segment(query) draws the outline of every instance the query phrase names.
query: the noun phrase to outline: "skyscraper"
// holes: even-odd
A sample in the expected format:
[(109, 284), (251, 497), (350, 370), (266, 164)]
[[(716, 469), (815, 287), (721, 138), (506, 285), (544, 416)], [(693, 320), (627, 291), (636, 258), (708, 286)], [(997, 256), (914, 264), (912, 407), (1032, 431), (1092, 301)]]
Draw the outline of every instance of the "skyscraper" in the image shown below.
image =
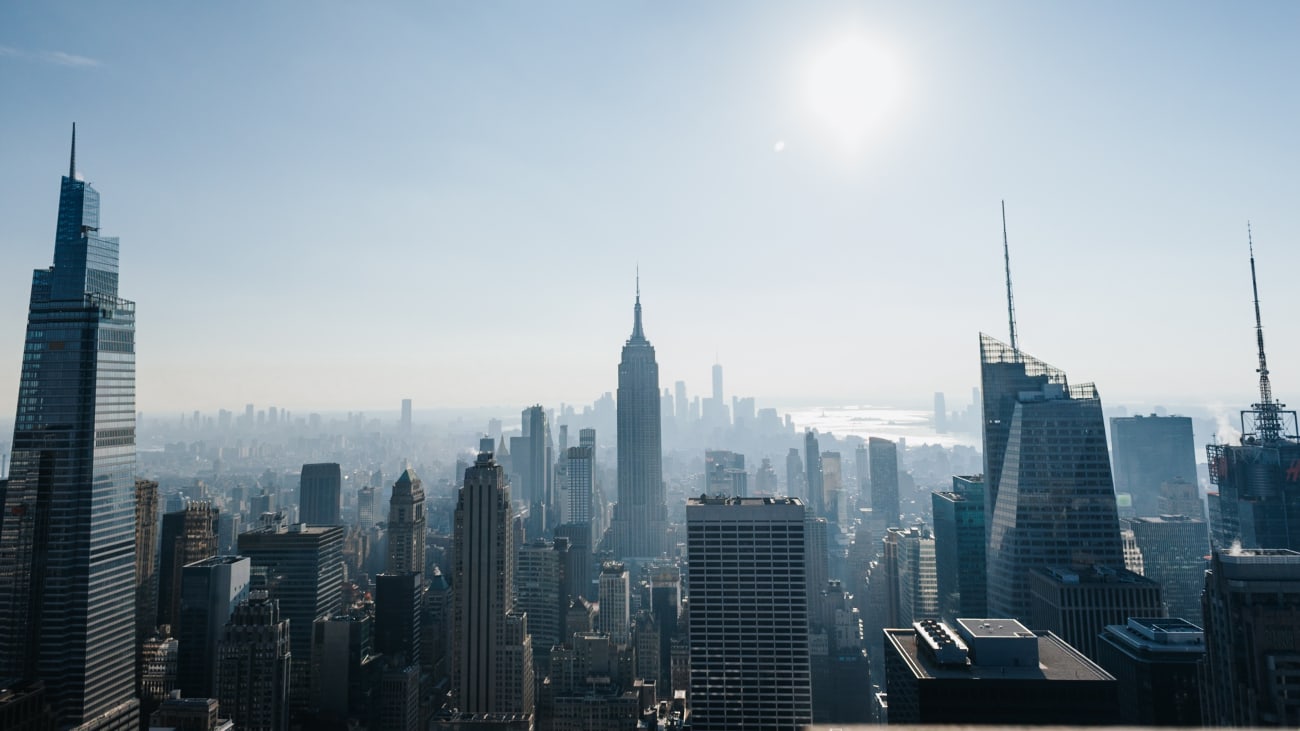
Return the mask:
[(860, 442), (855, 449), (855, 470), (858, 489), (857, 497), (859, 506), (869, 505), (870, 487), (869, 453), (865, 442)]
[(802, 498), (806, 497), (804, 467), (798, 448), (791, 447), (787, 455), (786, 462), (786, 496)]
[(180, 588), (183, 566), (209, 558), (217, 554), (219, 516), (216, 508), (206, 501), (194, 501), (186, 504), (184, 509), (165, 514), (161, 525), (159, 587), (159, 610), (157, 625), (177, 625), (180, 603)]
[[(567, 504), (563, 509), (561, 523), (574, 523), (588, 526), (589, 532), (592, 519), (592, 493), (594, 489), (594, 461), (592, 448), (587, 445), (567, 448), (566, 489)], [(590, 546), (590, 535), (586, 544)]]
[(134, 303), (118, 297), (118, 238), (101, 236), (99, 194), (76, 174), (74, 127), (71, 163), (61, 182), (53, 267), (34, 271), (7, 486), (0, 523), (0, 631), (0, 679), (43, 681), (60, 725), (75, 725), (97, 717), (134, 722), (139, 706), (134, 698), (135, 578), (134, 543), (135, 400)]
[[(1115, 417), (1110, 420), (1113, 457), (1115, 490), (1118, 495), (1126, 494), (1132, 497), (1132, 514), (1140, 516), (1158, 515), (1160, 488), (1163, 483), (1180, 481), (1196, 483), (1195, 451), (1191, 418), (1179, 416), (1152, 416)], [(1199, 512), (1188, 517), (1201, 517)]]
[[(1007, 378), (985, 378), (985, 398), (1003, 392), (1007, 383), (1019, 383), (1023, 388), (1007, 396), (1010, 408), (1001, 400), (993, 400), (999, 419), (994, 423), (986, 409), (986, 448), (991, 450), (995, 441), (1004, 456), (996, 489), (993, 482), (986, 483), (986, 493), (996, 490), (995, 509), (984, 517), (992, 526), (987, 552), (989, 610), (995, 616), (1028, 619), (1030, 610), (1029, 573), (1033, 568), (1099, 566), (1122, 569), (1124, 562), (1100, 399), (1093, 384), (1069, 386), (1064, 374), (986, 336), (980, 336), (983, 367)], [(991, 432), (1001, 429), (1005, 418), (1005, 438), (990, 439)], [(1041, 375), (1026, 378), (1030, 366)]]
[(136, 598), (136, 692), (140, 695), (144, 666), (143, 646), (155, 628), (158, 605), (157, 541), (158, 529), (158, 482), (137, 479), (135, 483), (136, 510), (135, 533)]
[[(690, 701), (693, 727), (699, 731), (742, 729), (749, 731), (790, 731), (812, 722), (811, 670), (808, 637), (809, 615), (804, 564), (805, 507), (794, 498), (713, 498), (705, 496), (687, 501), (690, 677)], [(746, 609), (737, 614), (737, 601)]]
[(452, 706), (465, 713), (531, 713), (533, 709), (533, 675), (531, 645), (525, 617), (516, 613), (513, 608), (515, 547), (510, 491), (503, 469), (493, 461), (491, 453), (480, 453), (465, 475), (464, 485), (460, 490), (454, 516)]
[(425, 569), (425, 557), (426, 533), (425, 497), (421, 482), (412, 469), (406, 468), (395, 483), (390, 501), (388, 528), (388, 559), (386, 565), (386, 573), (423, 573)]
[(288, 729), (291, 676), (290, 670), (291, 658), (289, 619), (281, 617), (278, 602), (261, 590), (250, 593), (250, 599), (237, 606), (223, 632), (218, 648), (217, 695), (222, 713), (230, 717), (241, 731), (284, 731)]
[(220, 556), (196, 562), (183, 567), (180, 594), (179, 626), (176, 635), (179, 640), (177, 663), (177, 686), (186, 697), (206, 698), (215, 696), (215, 674), (218, 663), (217, 647), (225, 626), (235, 608), (248, 598), (251, 562), (246, 557)]
[(1295, 693), (1296, 678), (1300, 676), (1300, 631), (1296, 619), (1300, 614), (1300, 553), (1284, 549), (1243, 549), (1232, 554), (1215, 552), (1206, 578), (1203, 599), (1204, 630), (1207, 653), (1202, 677), (1203, 721), (1207, 726), (1270, 727), (1300, 728), (1300, 697)]
[(662, 475), (662, 454), (658, 368), (653, 347), (644, 335), (638, 284), (632, 334), (624, 345), (618, 370), (617, 409), (617, 469), (618, 495), (610, 527), (602, 545), (617, 557), (655, 557), (664, 552), (667, 529), (667, 513)]
[(868, 441), (872, 518), (876, 524), (872, 531), (873, 535), (883, 535), (888, 528), (898, 527), (901, 520), (897, 446), (894, 442), (872, 436)]
[(340, 514), (340, 504), (342, 479), (340, 465), (336, 463), (303, 464), (300, 479), (299, 498), (300, 522), (310, 525), (341, 525)]
[(1160, 588), (1158, 583), (1120, 567), (1093, 566), (1078, 571), (1061, 568), (1035, 568), (1030, 573), (1029, 582), (1031, 594), (1030, 620), (1033, 626), (1055, 633), (1090, 659), (1097, 661), (1098, 637), (1106, 626), (1125, 623), (1129, 618), (1160, 618), (1166, 616)]
[(512, 465), (521, 482), (519, 499), (526, 501), (529, 508), (528, 535), (539, 536), (557, 523), (557, 516), (547, 514), (552, 507), (553, 487), (554, 444), (545, 411), (539, 404), (523, 410), (521, 416), (523, 441), (527, 446), (523, 449), (515, 449)]
[(612, 642), (622, 645), (628, 644), (630, 637), (631, 613), (630, 614), (631, 600), (628, 569), (622, 562), (608, 561), (603, 564), (599, 576), (598, 595), (599, 609), (597, 630), (608, 635)]
[(807, 486), (807, 508), (814, 516), (825, 517), (823, 469), (822, 464), (822, 458), (815, 432), (808, 430), (805, 434), (805, 447), (804, 452), (806, 475), (805, 482)]
[(253, 589), (267, 589), (271, 598), (277, 600), (280, 613), (289, 623), (292, 657), (292, 707), (300, 712), (311, 702), (312, 676), (312, 634), (314, 621), (337, 615), (343, 608), (342, 586), (344, 574), (342, 553), (343, 529), (337, 526), (310, 526), (294, 524), (289, 526), (276, 525), (240, 534), (238, 541), (240, 554), (252, 560)]
[(937, 586), (940, 615), (947, 622), (954, 622), (959, 617), (982, 617), (987, 615), (986, 574), (986, 557), (984, 537), (984, 487), (982, 476), (953, 476), (953, 491), (932, 493), (932, 513), (934, 525)]
[(1161, 585), (1169, 616), (1185, 619), (1198, 626), (1202, 623), (1200, 597), (1204, 584), (1204, 574), (1210, 549), (1205, 521), (1178, 515), (1165, 515), (1154, 517), (1137, 517), (1127, 521), (1143, 558), (1143, 575)]
[(748, 495), (748, 482), (743, 454), (724, 450), (705, 450), (704, 493), (713, 496), (721, 494), (736, 497), (743, 497)]
[(412, 399), (407, 398), (401, 400), (401, 408), (400, 425), (401, 431), (405, 434), (410, 434), (412, 426)]
[(1214, 444), (1207, 446), (1210, 481), (1219, 491), (1210, 494), (1211, 535), (1216, 549), (1227, 551), (1236, 543), (1245, 548), (1273, 548), (1300, 551), (1300, 431), (1297, 427), (1297, 415), (1273, 397), (1265, 354), (1252, 243), (1251, 260), (1252, 287), (1254, 291), (1260, 400), (1241, 413), (1241, 441), (1240, 445)]

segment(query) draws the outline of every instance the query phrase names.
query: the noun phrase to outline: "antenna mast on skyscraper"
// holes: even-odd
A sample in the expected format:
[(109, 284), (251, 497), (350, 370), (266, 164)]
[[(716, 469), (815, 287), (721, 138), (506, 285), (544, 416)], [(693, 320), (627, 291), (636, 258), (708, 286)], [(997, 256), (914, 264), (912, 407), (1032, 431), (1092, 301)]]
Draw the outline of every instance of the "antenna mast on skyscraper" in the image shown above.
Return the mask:
[(1249, 246), (1258, 353), (1258, 370), (1260, 381), (1260, 402), (1252, 406), (1255, 416), (1255, 434), (1262, 443), (1271, 443), (1279, 440), (1282, 432), (1282, 424), (1281, 411), (1286, 405), (1275, 402), (1271, 393), (1271, 385), (1266, 360), (1258, 291), (1251, 227), (1248, 220), (1248, 246)]
[(75, 150), (76, 146), (75, 125), (75, 121), (72, 126), (71, 151), (70, 157), (69, 178), (73, 180), (76, 180), (75, 169)]
[(1020, 361), (1020, 353), (1017, 340), (1017, 331), (1014, 310), (1014, 302), (1009, 261), (1009, 249), (1006, 225), (1005, 206), (1005, 201), (1001, 201), (1002, 209), (1002, 222), (1004, 238), (1004, 260), (1006, 276), (1006, 284), (1010, 338), (1010, 345), (1014, 353), (1016, 361)]

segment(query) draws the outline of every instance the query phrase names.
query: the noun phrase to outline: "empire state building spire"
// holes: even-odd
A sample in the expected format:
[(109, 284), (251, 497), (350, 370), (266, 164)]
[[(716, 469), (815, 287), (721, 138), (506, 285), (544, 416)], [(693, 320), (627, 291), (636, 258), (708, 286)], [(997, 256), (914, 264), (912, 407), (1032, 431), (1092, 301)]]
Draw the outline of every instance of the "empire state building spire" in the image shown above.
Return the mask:
[(634, 326), (629, 342), (642, 343), (648, 342), (647, 341), (643, 331), (642, 318), (642, 310), (640, 301), (639, 284), (639, 267), (636, 279), (636, 295), (634, 309)]

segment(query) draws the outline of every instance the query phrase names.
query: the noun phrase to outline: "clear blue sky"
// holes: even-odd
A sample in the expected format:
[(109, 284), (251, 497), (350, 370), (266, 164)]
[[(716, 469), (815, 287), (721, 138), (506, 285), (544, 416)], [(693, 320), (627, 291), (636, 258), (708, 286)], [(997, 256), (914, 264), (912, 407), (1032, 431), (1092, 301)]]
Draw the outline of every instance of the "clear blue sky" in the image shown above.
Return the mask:
[[(1300, 266), (1299, 3), (684, 3), (46, 3), (0, 4), (0, 410), (13, 413), (31, 269), (51, 264), (57, 195), (72, 121), (79, 123), (79, 167), (102, 193), (104, 232), (122, 237), (122, 295), (138, 302), (138, 405), (149, 412), (275, 405), (297, 409), (394, 409), (402, 396), (422, 407), (584, 402), (615, 386), (618, 349), (630, 330), (634, 268), (640, 264), (647, 333), (658, 350), (663, 386), (681, 378), (703, 392), (716, 353), (727, 370), (727, 390), (779, 402), (918, 402), (943, 389), (958, 406), (977, 380), (977, 332), (1006, 335), (998, 200), (1007, 200), (1022, 347), (1080, 380), (1096, 380), (1106, 403), (1249, 403), (1256, 377), (1244, 221), (1253, 220), (1274, 386), (1300, 404), (1300, 294), (1289, 275)], [(895, 93), (851, 148), (809, 100), (810, 68), (847, 37), (891, 61)], [(849, 68), (834, 81), (871, 109), (882, 94), (875, 71)]]

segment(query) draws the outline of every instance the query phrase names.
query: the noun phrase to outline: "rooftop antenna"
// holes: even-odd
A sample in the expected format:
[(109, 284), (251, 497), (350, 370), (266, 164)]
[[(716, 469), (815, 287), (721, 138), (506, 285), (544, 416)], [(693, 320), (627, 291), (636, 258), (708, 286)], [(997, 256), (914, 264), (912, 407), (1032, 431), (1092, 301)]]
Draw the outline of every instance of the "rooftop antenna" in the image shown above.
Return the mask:
[(1266, 360), (1258, 291), (1255, 260), (1253, 253), (1253, 241), (1250, 222), (1247, 221), (1248, 237), (1256, 327), (1256, 335), (1258, 351), (1258, 371), (1260, 380), (1260, 402), (1254, 405), (1256, 416), (1256, 432), (1260, 441), (1265, 443), (1274, 442), (1280, 439), (1282, 428), (1281, 409), (1285, 406), (1274, 401), (1271, 392), (1271, 385)]
[(1010, 338), (1010, 344), (1017, 362), (1021, 359), (1017, 339), (1017, 331), (1014, 310), (1014, 302), (1009, 261), (1009, 249), (1006, 224), (1005, 205), (1005, 199), (1001, 202), (1002, 214), (1002, 221), (1004, 240), (1004, 260), (1006, 276), (1006, 284)]
[(76, 168), (75, 162), (76, 144), (76, 132), (75, 121), (72, 126), (71, 150), (69, 172), (68, 178), (75, 180), (76, 176), (75, 172)]
[(642, 325), (642, 313), (640, 300), (639, 275), (639, 262), (636, 268), (636, 298), (634, 308), (634, 327), (632, 335), (632, 340), (645, 340)]

